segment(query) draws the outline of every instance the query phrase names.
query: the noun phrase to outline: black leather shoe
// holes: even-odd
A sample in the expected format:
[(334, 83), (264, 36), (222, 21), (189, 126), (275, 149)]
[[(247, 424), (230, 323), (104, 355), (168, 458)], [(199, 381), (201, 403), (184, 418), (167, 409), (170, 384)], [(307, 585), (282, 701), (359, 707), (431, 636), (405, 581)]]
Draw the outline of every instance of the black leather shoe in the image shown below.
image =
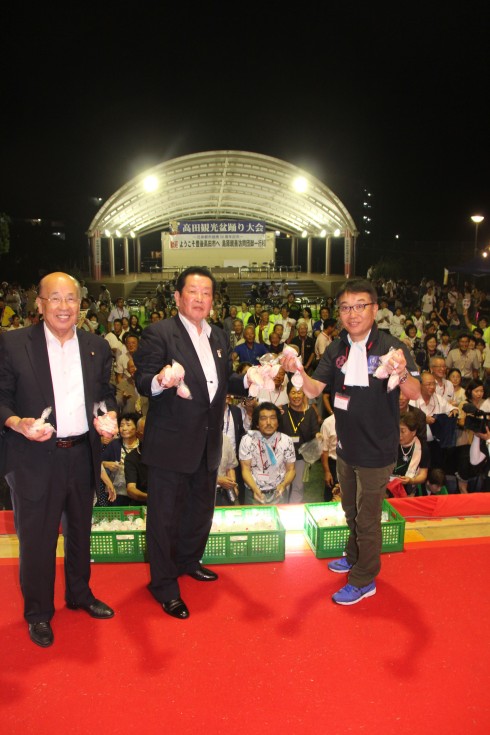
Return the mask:
[(80, 609), (85, 611), (92, 617), (98, 619), (108, 619), (114, 617), (114, 611), (102, 601), (96, 599), (89, 605), (77, 604), (67, 601), (66, 606), (72, 610)]
[(207, 582), (210, 581), (215, 581), (218, 579), (218, 575), (214, 572), (200, 565), (196, 570), (186, 572), (188, 576), (189, 576), (198, 581), (203, 581)]
[(48, 647), (52, 645), (54, 640), (53, 632), (49, 622), (39, 622), (37, 623), (30, 623), (28, 624), (30, 639), (36, 644), (42, 647)]
[(178, 619), (185, 619), (189, 617), (189, 611), (183, 600), (181, 598), (177, 598), (166, 602), (163, 602), (162, 605), (164, 611), (171, 616)]

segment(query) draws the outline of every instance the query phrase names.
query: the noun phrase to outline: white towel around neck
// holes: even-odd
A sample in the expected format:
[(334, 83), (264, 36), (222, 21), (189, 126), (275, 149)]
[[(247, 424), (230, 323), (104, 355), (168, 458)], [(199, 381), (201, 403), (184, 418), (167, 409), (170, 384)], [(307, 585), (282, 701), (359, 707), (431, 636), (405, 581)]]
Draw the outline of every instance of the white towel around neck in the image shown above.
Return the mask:
[(342, 370), (345, 375), (344, 385), (350, 386), (369, 387), (369, 381), (366, 345), (369, 334), (364, 340), (353, 342), (349, 335), (348, 339), (351, 347), (347, 362), (343, 365)]

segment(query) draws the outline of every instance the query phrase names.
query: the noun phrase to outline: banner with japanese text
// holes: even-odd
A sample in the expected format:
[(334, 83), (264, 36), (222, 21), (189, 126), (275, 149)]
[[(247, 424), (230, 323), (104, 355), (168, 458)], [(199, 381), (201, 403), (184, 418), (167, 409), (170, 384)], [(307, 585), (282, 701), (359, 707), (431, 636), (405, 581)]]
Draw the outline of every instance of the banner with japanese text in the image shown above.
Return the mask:
[(266, 229), (265, 222), (252, 220), (243, 221), (221, 220), (219, 221), (182, 221), (176, 224), (169, 238), (169, 250), (196, 248), (266, 248)]

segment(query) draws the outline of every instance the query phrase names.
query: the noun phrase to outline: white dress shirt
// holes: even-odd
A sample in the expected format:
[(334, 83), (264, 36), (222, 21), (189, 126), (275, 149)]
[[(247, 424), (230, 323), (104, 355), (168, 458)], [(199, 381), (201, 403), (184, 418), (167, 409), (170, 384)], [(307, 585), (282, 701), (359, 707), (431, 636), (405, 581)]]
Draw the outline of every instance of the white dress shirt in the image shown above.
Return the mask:
[(61, 438), (80, 435), (86, 433), (89, 429), (86, 412), (83, 378), (78, 340), (75, 327), (73, 331), (73, 336), (62, 345), (45, 324), (44, 325), (55, 403), (57, 436)]

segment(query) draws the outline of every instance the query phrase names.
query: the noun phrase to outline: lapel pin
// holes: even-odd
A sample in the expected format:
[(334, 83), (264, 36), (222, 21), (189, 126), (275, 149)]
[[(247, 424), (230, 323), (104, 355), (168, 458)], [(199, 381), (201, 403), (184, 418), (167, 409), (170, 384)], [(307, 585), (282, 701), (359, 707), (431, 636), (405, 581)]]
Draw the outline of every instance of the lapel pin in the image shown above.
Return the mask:
[(222, 356), (222, 351), (221, 349), (217, 349), (217, 354), (220, 359)]
[(91, 352), (91, 354), (90, 352), (91, 356), (95, 356), (95, 352)]

